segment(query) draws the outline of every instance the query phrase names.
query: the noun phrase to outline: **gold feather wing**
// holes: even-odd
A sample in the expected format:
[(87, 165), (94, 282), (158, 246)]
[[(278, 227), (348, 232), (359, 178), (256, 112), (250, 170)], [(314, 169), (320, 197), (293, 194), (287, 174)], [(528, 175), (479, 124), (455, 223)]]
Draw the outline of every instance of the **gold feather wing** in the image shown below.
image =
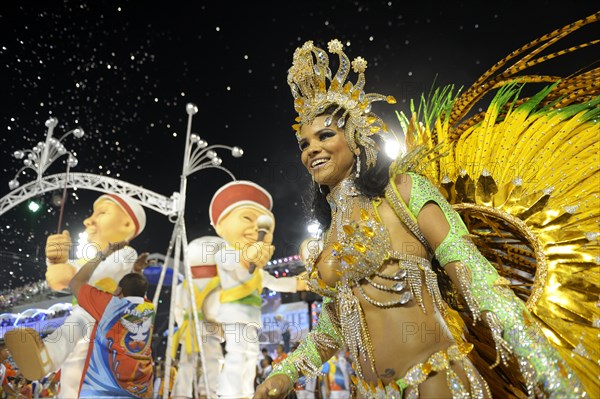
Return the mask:
[[(590, 394), (600, 393), (599, 381), (600, 371), (600, 119), (600, 68), (588, 67), (566, 76), (535, 75), (525, 74), (531, 67), (598, 43), (597, 39), (559, 50), (552, 50), (565, 36), (600, 19), (600, 12), (557, 30), (521, 47), (496, 64), (462, 94), (454, 96), (452, 87), (436, 89), (409, 118), (402, 112), (399, 117), (406, 135), (407, 154), (395, 162), (395, 171), (415, 170), (428, 176), (461, 215), (480, 250), (502, 275), (512, 283), (511, 287), (541, 323), (544, 333), (578, 375)], [(468, 114), (490, 92), (494, 97), (482, 112)], [(525, 95), (523, 90), (540, 83), (548, 85), (536, 93)]]

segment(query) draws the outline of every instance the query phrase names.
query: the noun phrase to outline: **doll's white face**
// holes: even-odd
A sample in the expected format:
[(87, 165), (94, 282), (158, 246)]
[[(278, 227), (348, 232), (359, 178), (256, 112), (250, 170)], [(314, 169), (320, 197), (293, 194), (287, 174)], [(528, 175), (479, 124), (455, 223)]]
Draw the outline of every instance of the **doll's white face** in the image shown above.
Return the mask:
[(327, 127), (323, 126), (327, 115), (322, 115), (315, 118), (312, 124), (308, 125), (302, 125), (300, 132), (300, 136), (299, 145), (302, 152), (301, 157), (302, 163), (313, 177), (314, 181), (321, 185), (325, 185), (333, 187), (351, 174), (355, 156), (348, 146), (344, 134), (344, 130), (339, 128), (333, 123)]
[(108, 247), (108, 243), (113, 243), (123, 241), (131, 238), (135, 230), (135, 224), (129, 215), (125, 212), (117, 204), (110, 200), (102, 200), (94, 206), (93, 214), (84, 220), (84, 224), (89, 242), (100, 246), (101, 249)]
[[(250, 206), (239, 206), (220, 218), (215, 228), (218, 235), (226, 241), (229, 245), (242, 248), (246, 245), (251, 244), (256, 242), (258, 238), (258, 228), (257, 221), (259, 216), (266, 214), (272, 217), (272, 215), (256, 207)], [(271, 243), (273, 238), (274, 227), (274, 222), (270, 233), (265, 234), (263, 241), (267, 243)]]

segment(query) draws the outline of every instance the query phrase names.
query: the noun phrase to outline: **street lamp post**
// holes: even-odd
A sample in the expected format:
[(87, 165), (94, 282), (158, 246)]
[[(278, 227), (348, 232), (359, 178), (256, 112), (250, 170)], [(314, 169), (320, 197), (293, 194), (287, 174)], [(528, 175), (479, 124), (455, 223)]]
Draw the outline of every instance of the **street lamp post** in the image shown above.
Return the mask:
[[(198, 112), (197, 106), (191, 103), (187, 103), (186, 110), (188, 117), (184, 155), (175, 225), (167, 253), (166, 260), (161, 272), (153, 300), (154, 305), (156, 308), (166, 273), (167, 263), (174, 249), (174, 259), (169, 318), (167, 346), (165, 356), (165, 376), (170, 372), (174, 327), (174, 312), (177, 299), (176, 295), (181, 255), (183, 255), (184, 270), (188, 293), (190, 297), (193, 324), (195, 328), (195, 337), (199, 351), (202, 368), (205, 364), (201, 335), (202, 331), (197, 309), (192, 276), (187, 252), (188, 244), (184, 218), (186, 201), (187, 177), (201, 170), (212, 168), (223, 170), (235, 181), (235, 176), (227, 169), (222, 166), (222, 160), (218, 155), (216, 149), (228, 149), (233, 157), (238, 158), (242, 156), (244, 152), (240, 147), (233, 147), (220, 144), (210, 145), (198, 135), (191, 132), (192, 117)], [(207, 391), (209, 385), (207, 379), (206, 372), (203, 372), (204, 382)], [(168, 396), (168, 384), (164, 384), (163, 397)], [(196, 385), (196, 396), (198, 391)]]
[(13, 156), (18, 159), (23, 159), (23, 166), (18, 170), (13, 179), (9, 181), (9, 188), (13, 190), (19, 187), (20, 183), (18, 180), (19, 175), (27, 169), (33, 170), (37, 175), (37, 181), (41, 182), (43, 174), (51, 164), (63, 155), (68, 155), (67, 162), (68, 167), (75, 167), (78, 162), (77, 158), (66, 148), (62, 142), (66, 137), (72, 134), (77, 138), (81, 138), (85, 133), (80, 127), (70, 130), (57, 140), (53, 135), (54, 129), (58, 123), (58, 119), (54, 117), (50, 117), (44, 124), (48, 128), (45, 142), (39, 142), (32, 149), (18, 150), (13, 153)]

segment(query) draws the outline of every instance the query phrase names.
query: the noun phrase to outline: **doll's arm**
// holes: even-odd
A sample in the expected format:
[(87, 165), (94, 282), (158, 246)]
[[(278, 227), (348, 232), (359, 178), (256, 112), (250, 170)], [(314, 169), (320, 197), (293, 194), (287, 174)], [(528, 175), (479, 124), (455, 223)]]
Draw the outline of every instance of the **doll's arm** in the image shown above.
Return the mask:
[(46, 279), (50, 288), (59, 291), (67, 288), (71, 280), (77, 271), (77, 267), (70, 263), (68, 257), (72, 244), (70, 235), (67, 229), (61, 233), (50, 235), (47, 239), (45, 250), (46, 258)]
[(263, 275), (263, 286), (273, 291), (280, 292), (286, 292), (293, 293), (297, 292), (298, 282), (298, 278), (294, 276), (290, 277), (285, 277), (277, 278), (262, 269), (259, 270)]

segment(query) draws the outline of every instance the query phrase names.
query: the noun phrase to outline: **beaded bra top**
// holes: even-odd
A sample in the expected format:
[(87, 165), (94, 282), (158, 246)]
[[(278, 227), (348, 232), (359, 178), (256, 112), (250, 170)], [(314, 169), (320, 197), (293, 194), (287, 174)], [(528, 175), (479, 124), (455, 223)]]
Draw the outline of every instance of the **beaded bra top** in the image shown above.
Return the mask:
[[(423, 281), (437, 308), (444, 314), (446, 308), (440, 293), (436, 276), (428, 259), (393, 250), (388, 231), (383, 225), (377, 212), (381, 199), (370, 200), (359, 192), (350, 177), (341, 182), (326, 196), (332, 211), (332, 223), (330, 228), (325, 234), (325, 243), (333, 243), (331, 253), (326, 248), (318, 254), (312, 254), (307, 261), (307, 282), (311, 291), (336, 300), (341, 330), (350, 351), (356, 360), (361, 352), (370, 360), (371, 368), (375, 373), (375, 365), (372, 346), (360, 303), (353, 290), (354, 289), (368, 302), (377, 307), (385, 308), (404, 305), (414, 298), (424, 313), (426, 312), (422, 294)], [(318, 268), (319, 261), (329, 254), (338, 260), (340, 267), (336, 272), (340, 277), (333, 286), (329, 285), (321, 278)], [(376, 289), (390, 294), (390, 301), (380, 302), (369, 295), (363, 288), (364, 283)], [(385, 274), (381, 272), (382, 266), (389, 260), (397, 260), (399, 266), (395, 274)], [(360, 220), (350, 220), (353, 210), (359, 207)], [(357, 372), (362, 378), (362, 371), (357, 361)], [(396, 206), (390, 201), (391, 205), (399, 216)], [(373, 281), (378, 276), (382, 281)]]

